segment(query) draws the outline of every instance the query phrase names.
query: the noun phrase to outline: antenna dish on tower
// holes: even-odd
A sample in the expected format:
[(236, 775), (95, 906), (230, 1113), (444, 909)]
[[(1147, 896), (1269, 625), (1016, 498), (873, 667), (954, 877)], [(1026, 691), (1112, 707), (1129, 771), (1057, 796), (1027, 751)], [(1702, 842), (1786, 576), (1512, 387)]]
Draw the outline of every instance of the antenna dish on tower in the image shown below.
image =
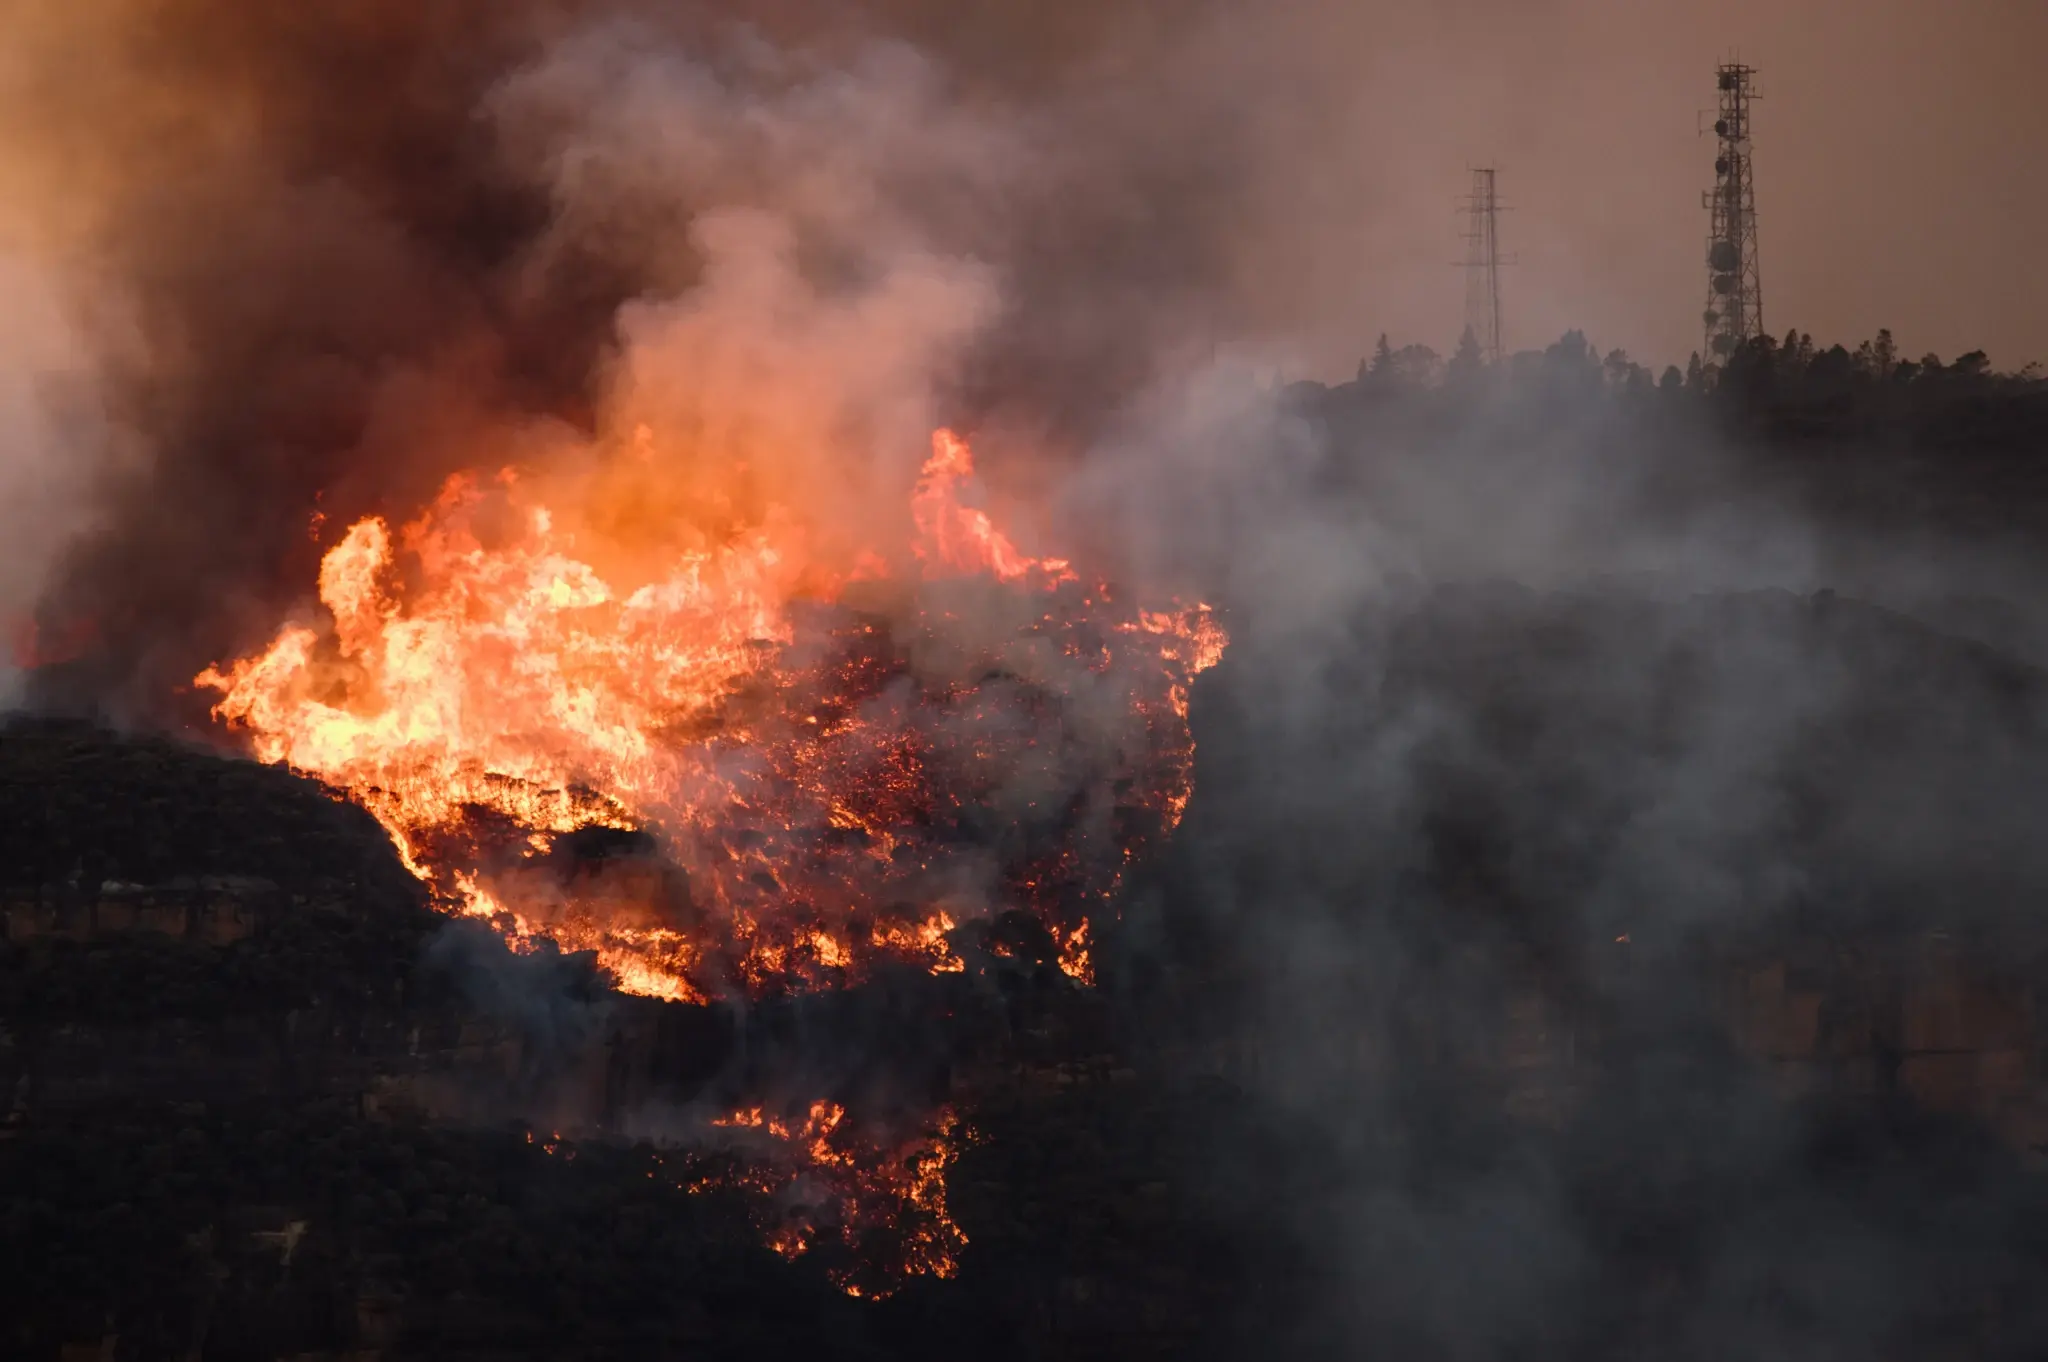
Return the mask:
[(1713, 130), (1720, 144), (1714, 164), (1716, 183), (1702, 198), (1709, 214), (1707, 310), (1703, 313), (1706, 352), (1710, 359), (1725, 359), (1764, 330), (1757, 244), (1757, 221), (1750, 141), (1751, 105), (1759, 96), (1753, 85), (1755, 69), (1738, 61), (1721, 64), (1717, 69), (1718, 108)]

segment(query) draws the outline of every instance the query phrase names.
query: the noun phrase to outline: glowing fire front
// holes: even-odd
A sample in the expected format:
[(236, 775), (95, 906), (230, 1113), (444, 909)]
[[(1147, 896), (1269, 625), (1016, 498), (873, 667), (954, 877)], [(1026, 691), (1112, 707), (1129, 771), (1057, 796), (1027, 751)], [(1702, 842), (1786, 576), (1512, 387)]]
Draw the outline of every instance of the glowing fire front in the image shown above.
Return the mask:
[(911, 559), (895, 580), (873, 551), (836, 570), (809, 557), (802, 528), (771, 508), (758, 524), (674, 556), (666, 575), (627, 590), (605, 580), (510, 471), (493, 487), (458, 477), (427, 512), (395, 533), (378, 518), (357, 522), (323, 560), (318, 587), (332, 627), (286, 627), (265, 652), (196, 678), (222, 694), (215, 714), (249, 734), (259, 755), (338, 785), (386, 826), (406, 863), (453, 909), (491, 919), (516, 942), (547, 936), (566, 949), (592, 949), (624, 989), (674, 999), (797, 991), (853, 982), (884, 962), (958, 971), (960, 927), (1020, 907), (1044, 925), (1070, 974), (1088, 977), (1088, 917), (1113, 894), (1126, 860), (1176, 823), (1190, 792), (1189, 681), (1219, 658), (1226, 639), (1205, 607), (1136, 610), (1080, 580), (1067, 562), (1029, 557), (959, 494), (974, 474), (969, 446), (942, 430), (910, 496)]
[[(520, 474), (452, 479), (434, 505), (395, 532), (380, 518), (358, 521), (324, 557), (318, 581), (327, 627), (289, 626), (263, 652), (196, 678), (222, 694), (214, 713), (250, 738), (258, 756), (321, 777), (373, 814), (444, 908), (488, 919), (519, 948), (544, 937), (569, 950), (591, 950), (624, 990), (678, 1001), (844, 987), (886, 966), (960, 972), (976, 954), (1015, 954), (1018, 921), (1038, 924), (1041, 957), (1092, 983), (1091, 921), (1112, 899), (1129, 860), (1176, 825), (1191, 791), (1188, 686), (1228, 641), (1205, 606), (1138, 609), (1060, 560), (1030, 557), (961, 495), (975, 474), (968, 445), (942, 430), (908, 497), (907, 546), (894, 565), (869, 546), (828, 556), (791, 513), (771, 506), (715, 535), (680, 532), (655, 573), (627, 583), (574, 505), (547, 505)], [(947, 1274), (962, 1237), (945, 1214), (943, 1172), (957, 1143), (947, 1116), (912, 1156), (866, 1145), (839, 1109), (821, 1104), (802, 1122), (738, 1113), (727, 1132), (760, 1148), (737, 1182), (782, 1205), (799, 1185), (830, 1188), (831, 1216), (783, 1219), (763, 1228), (783, 1253), (805, 1252), (824, 1223), (850, 1247), (883, 1220), (907, 1236), (898, 1271)], [(876, 1278), (841, 1283), (873, 1295)]]

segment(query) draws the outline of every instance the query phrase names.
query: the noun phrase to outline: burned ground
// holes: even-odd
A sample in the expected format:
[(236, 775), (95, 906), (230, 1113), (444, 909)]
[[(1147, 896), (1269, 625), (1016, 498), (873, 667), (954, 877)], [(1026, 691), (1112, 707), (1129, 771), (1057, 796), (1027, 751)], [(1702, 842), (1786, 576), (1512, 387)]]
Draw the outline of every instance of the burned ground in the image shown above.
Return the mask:
[[(0, 746), (13, 806), (8, 954), (10, 1345), (25, 1356), (113, 1333), (121, 1356), (261, 1357), (370, 1347), (385, 1356), (556, 1357), (811, 1350), (829, 1356), (1336, 1356), (1364, 1338), (1395, 1350), (1570, 1357), (1937, 1347), (2017, 1357), (2043, 1337), (2027, 1287), (2043, 1265), (2041, 939), (2027, 912), (2041, 877), (2025, 814), (2039, 804), (2043, 675), (1988, 648), (1856, 601), (1769, 594), (1670, 601), (1479, 588), (1426, 592), (1360, 622), (1333, 712), (1303, 729), (1261, 711), (1270, 659), (1240, 653), (1197, 691), (1198, 792), (1180, 837), (1131, 887), (1092, 992), (1028, 957), (735, 1015), (607, 994), (581, 958), (514, 957), (429, 915), (363, 816), (286, 774), (71, 724), (17, 723)], [(877, 1075), (949, 1095), (976, 1136), (947, 1179), (967, 1245), (955, 1280), (917, 1280), (881, 1304), (848, 1301), (823, 1276), (829, 1257), (786, 1263), (763, 1249), (742, 1197), (677, 1186), (687, 1155), (646, 1142), (646, 1113), (715, 1091), (727, 1102), (801, 1075), (855, 1091)], [(554, 1142), (545, 1109), (592, 1130)]]

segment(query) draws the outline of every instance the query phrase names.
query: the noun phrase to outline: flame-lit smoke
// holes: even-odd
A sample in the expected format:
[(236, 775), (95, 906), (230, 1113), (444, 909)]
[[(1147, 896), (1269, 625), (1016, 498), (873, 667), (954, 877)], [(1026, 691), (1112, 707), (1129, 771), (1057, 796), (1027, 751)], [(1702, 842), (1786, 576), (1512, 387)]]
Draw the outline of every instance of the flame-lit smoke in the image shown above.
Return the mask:
[(0, 208), (0, 703), (13, 699), (14, 672), (65, 661), (84, 652), (95, 639), (90, 619), (74, 619), (55, 629), (41, 627), (31, 611), (51, 561), (69, 533), (88, 517), (86, 444), (97, 435), (88, 417), (89, 405), (75, 400), (90, 392), (82, 343), (64, 315), (58, 281), (29, 257), (9, 252), (8, 210)]
[(1157, 133), (1187, 125), (1143, 91), (1089, 76), (1104, 50), (1149, 51), (1184, 24), (1124, 0), (1046, 22), (1038, 8), (1009, 2), (964, 17), (911, 0), (850, 7), (807, 0), (742, 5), (730, 0), (458, 0), (426, 8), (383, 0), (313, 0), (280, 8), (229, 0), (85, 0), (10, 14), (0, 55), (0, 237), (18, 208), (77, 310), (113, 449), (63, 452), (88, 515), (35, 518), (46, 582), (19, 583), (33, 629), (0, 618), (8, 637), (93, 638), (63, 675), (38, 679), (38, 698), (152, 724), (193, 722), (177, 691), (198, 667), (267, 636), (315, 570), (303, 526), (316, 498), (332, 522), (408, 517), (453, 472), (521, 458), (508, 444), (647, 424), (737, 446), (765, 465), (799, 449), (812, 502), (847, 507), (885, 485), (864, 462), (877, 449), (905, 450), (946, 419), (985, 430), (991, 460), (1025, 445), (1064, 457), (1155, 369), (1155, 328), (1188, 345), (1193, 312), (1161, 296), (1215, 280), (1211, 211), (1174, 211), (1184, 195), (1219, 186), (1225, 148), (1212, 133), (1167, 166)]

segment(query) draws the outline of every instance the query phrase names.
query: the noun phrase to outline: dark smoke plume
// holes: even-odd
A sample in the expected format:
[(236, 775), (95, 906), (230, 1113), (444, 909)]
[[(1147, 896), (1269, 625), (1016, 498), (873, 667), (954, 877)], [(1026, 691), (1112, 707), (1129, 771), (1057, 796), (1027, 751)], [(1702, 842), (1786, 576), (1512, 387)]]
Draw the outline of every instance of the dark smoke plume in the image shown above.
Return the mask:
[[(91, 702), (135, 718), (193, 717), (171, 700), (197, 668), (260, 640), (313, 579), (319, 531), (371, 512), (409, 514), (452, 469), (497, 463), (537, 424), (592, 429), (620, 346), (621, 307), (688, 297), (705, 263), (692, 223), (711, 210), (768, 208), (796, 223), (798, 269), (822, 293), (859, 289), (880, 233), (912, 235), (922, 256), (987, 266), (1003, 303), (948, 355), (941, 396), (953, 415), (1028, 433), (1043, 448), (1072, 442), (1154, 372), (1164, 334), (1192, 327), (1230, 239), (1225, 204), (1246, 150), (1227, 130), (1226, 101), (1188, 78), (1203, 58), (1204, 10), (1131, 3), (1045, 17), (1037, 6), (835, 5), (646, 5), (617, 0), (255, 6), (218, 0), (95, 0), (14, 24), (18, 53), (1, 96), (19, 136), (8, 169), (40, 206), (28, 224), (87, 327), (109, 432), (70, 461), (93, 470), (90, 528), (60, 557), (37, 616), (40, 636), (90, 638), (49, 699)], [(842, 146), (769, 146), (796, 124), (843, 104)]]
[[(305, 600), (328, 529), (370, 512), (410, 516), (450, 471), (619, 443), (640, 419), (699, 425), (739, 449), (767, 434), (856, 486), (900, 467), (935, 420), (973, 425), (999, 486), (1059, 503), (1139, 575), (1197, 584), (1231, 615), (1235, 651), (1207, 691), (1201, 781), (1160, 906), (1134, 905), (1130, 936), (1165, 958), (1207, 931), (1241, 1010), (1198, 1009), (1266, 1060), (1243, 1091), (1328, 1147), (1312, 1187), (1284, 1197), (1221, 1154), (1217, 1176), (1326, 1250), (1318, 1328), (1427, 1355), (1846, 1354), (1941, 1306), (1957, 1262), (2016, 1294), (2032, 1225), (1996, 1179), (1937, 1196), (1889, 1163), (1813, 1155), (1827, 1121), (1780, 1107), (1716, 1030), (1681, 946), (1722, 931), (2026, 928), (2045, 874), (2028, 839), (2039, 761), (2040, 675), (1972, 652), (1939, 628), (1812, 596), (1860, 563), (1875, 596), (1941, 584), (1953, 561), (1810, 523), (1734, 475), (1698, 431), (1613, 419), (1598, 367), (1559, 356), (1408, 418), (1367, 379), (1296, 420), (1262, 373), (1209, 364), (1217, 341), (1269, 339), (1362, 248), (1345, 224), (1383, 202), (1331, 169), (1380, 142), (1317, 143), (1317, 122), (1360, 134), (1356, 49), (1318, 38), (1413, 37), (1423, 6), (738, 2), (81, 0), (11, 24), (3, 85), (8, 245), (63, 316), (29, 352), (80, 380), (67, 399), (97, 417), (28, 427), (0, 470), (50, 495), (33, 548), (11, 540), (0, 570), (42, 590), (35, 637), (65, 643), (44, 697), (160, 724), (198, 718), (190, 676), (261, 642)], [(1507, 999), (1532, 976), (1590, 1004), (1618, 1038), (1565, 1133), (1502, 1132), (1416, 1077), (1432, 1055), (1493, 1044)], [(1375, 69), (1388, 126), (1437, 72)], [(1615, 1321), (1615, 1281), (1645, 1300), (1686, 1280), (1698, 1294)], [(1764, 1280), (1805, 1268), (1789, 1307), (1752, 1328)], [(1663, 574), (1656, 591), (1608, 592), (1612, 573)], [(1524, 584), (1475, 594), (1436, 588), (1476, 577)], [(1998, 589), (2038, 599), (2031, 563)]]

